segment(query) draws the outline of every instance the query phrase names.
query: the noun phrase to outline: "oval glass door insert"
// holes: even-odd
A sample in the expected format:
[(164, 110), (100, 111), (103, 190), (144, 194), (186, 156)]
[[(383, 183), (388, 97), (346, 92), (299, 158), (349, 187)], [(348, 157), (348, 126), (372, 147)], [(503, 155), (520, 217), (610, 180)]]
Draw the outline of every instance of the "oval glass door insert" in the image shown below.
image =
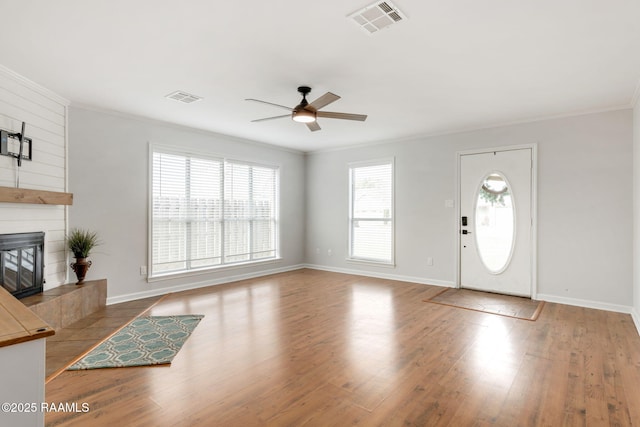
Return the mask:
[(477, 251), (482, 262), (491, 273), (498, 274), (504, 271), (507, 267), (511, 258), (515, 240), (515, 214), (511, 191), (507, 181), (503, 175), (497, 172), (492, 172), (483, 179), (476, 199), (475, 214), (475, 230)]

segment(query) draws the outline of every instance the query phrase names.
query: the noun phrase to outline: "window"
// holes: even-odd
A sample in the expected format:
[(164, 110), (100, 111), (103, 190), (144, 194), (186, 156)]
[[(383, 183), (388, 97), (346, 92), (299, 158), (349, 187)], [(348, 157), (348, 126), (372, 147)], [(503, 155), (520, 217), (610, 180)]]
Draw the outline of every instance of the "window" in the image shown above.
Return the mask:
[(152, 151), (151, 228), (151, 266), (150, 277), (277, 258), (278, 220), (277, 216), (278, 168), (274, 167), (175, 152), (154, 147)]
[(385, 160), (385, 161), (351, 164), (349, 168), (350, 184), (350, 220), (349, 255), (350, 259), (357, 260), (393, 264), (394, 231), (393, 192), (393, 160)]

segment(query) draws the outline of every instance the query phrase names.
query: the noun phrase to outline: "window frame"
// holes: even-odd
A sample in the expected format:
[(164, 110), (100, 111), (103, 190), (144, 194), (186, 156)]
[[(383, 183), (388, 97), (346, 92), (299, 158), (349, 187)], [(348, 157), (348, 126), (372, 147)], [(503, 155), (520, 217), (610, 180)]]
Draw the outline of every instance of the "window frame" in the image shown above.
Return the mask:
[[(210, 273), (216, 271), (273, 263), (281, 260), (280, 249), (281, 236), (280, 217), (280, 165), (237, 158), (228, 157), (212, 153), (159, 144), (149, 143), (148, 214), (148, 247), (147, 280), (149, 282)], [(191, 259), (184, 260), (187, 265), (184, 269), (167, 272), (154, 272), (154, 241), (153, 237), (154, 223), (154, 203), (153, 199), (154, 173), (154, 153), (165, 154), (207, 160), (219, 161), (221, 165), (221, 180), (219, 184), (221, 188), (222, 209), (221, 218), (221, 245), (220, 264), (201, 267), (193, 267), (189, 266)], [(275, 228), (273, 232), (274, 246), (274, 256), (265, 258), (253, 259), (253, 250), (249, 252), (249, 259), (235, 262), (225, 262), (225, 226), (226, 216), (224, 207), (226, 170), (226, 164), (234, 164), (246, 166), (273, 169), (275, 173), (274, 180), (274, 193), (273, 224)], [(186, 240), (187, 252), (190, 245), (190, 236), (187, 235)]]
[[(364, 161), (349, 162), (347, 166), (348, 174), (349, 199), (348, 210), (348, 234), (347, 261), (350, 262), (379, 265), (391, 267), (395, 267), (395, 230), (396, 226), (395, 215), (395, 157), (384, 158)], [(354, 218), (354, 169), (382, 165), (390, 165), (391, 169), (390, 179), (391, 181), (391, 207), (390, 218)], [(355, 256), (353, 255), (354, 243), (354, 221), (363, 221), (391, 221), (390, 258), (388, 260)]]

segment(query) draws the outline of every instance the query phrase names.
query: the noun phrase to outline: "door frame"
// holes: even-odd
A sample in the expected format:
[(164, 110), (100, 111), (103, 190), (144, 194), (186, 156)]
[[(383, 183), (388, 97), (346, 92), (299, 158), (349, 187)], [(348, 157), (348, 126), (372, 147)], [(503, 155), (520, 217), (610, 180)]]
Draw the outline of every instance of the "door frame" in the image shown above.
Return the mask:
[(454, 223), (456, 272), (455, 288), (461, 288), (461, 254), (460, 242), (461, 226), (460, 222), (461, 214), (461, 159), (463, 155), (469, 155), (505, 151), (509, 151), (525, 149), (531, 149), (531, 159), (532, 163), (531, 172), (531, 217), (532, 221), (531, 228), (531, 299), (537, 299), (537, 239), (538, 235), (537, 228), (537, 179), (538, 175), (537, 168), (538, 159), (537, 148), (537, 143), (529, 143), (531, 144), (514, 145), (473, 149), (456, 152), (456, 215)]

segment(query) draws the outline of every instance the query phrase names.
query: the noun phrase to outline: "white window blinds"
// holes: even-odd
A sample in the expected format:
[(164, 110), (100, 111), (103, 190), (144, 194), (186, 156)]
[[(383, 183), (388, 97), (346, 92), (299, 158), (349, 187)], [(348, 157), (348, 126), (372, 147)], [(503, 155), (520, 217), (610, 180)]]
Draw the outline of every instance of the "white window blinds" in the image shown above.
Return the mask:
[(393, 263), (394, 232), (393, 193), (393, 160), (364, 164), (352, 164), (349, 169), (350, 179), (350, 237), (349, 258), (356, 260), (389, 263)]
[(154, 148), (152, 156), (151, 260), (151, 277), (155, 276), (273, 258), (277, 257), (277, 216), (278, 168), (239, 162), (232, 162), (219, 158), (208, 158), (162, 151)]

